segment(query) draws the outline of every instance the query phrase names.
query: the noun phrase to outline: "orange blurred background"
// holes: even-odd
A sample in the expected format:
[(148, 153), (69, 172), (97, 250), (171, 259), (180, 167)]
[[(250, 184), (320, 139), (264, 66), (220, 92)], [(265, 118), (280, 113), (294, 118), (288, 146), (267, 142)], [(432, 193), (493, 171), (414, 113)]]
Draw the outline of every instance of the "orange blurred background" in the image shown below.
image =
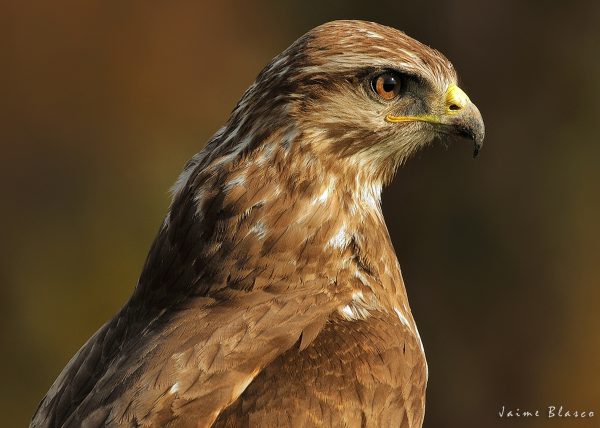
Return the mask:
[[(0, 314), (1, 364), (0, 409), (5, 427), (24, 426), (58, 373), (85, 340), (120, 308), (133, 289), (148, 249), (169, 205), (168, 190), (184, 164), (224, 122), (235, 103), (265, 63), (309, 29), (331, 19), (350, 18), (373, 20), (396, 27), (445, 53), (459, 70), (462, 86), (483, 112), (488, 134), (480, 158), (473, 162), (468, 145), (428, 148), (406, 165), (383, 195), (384, 210), (404, 274), (412, 306), (426, 349), (430, 370), (425, 427), (491, 427), (600, 426), (600, 146), (597, 133), (600, 116), (600, 2), (548, 2), (455, 0), (442, 2), (352, 1), (285, 3), (274, 1), (232, 1), (209, 5), (191, 1), (59, 2), (4, 1), (0, 15), (1, 48), (0, 169), (2, 237), (0, 241)], [(574, 410), (595, 410), (597, 417), (588, 420), (526, 419), (500, 420), (500, 407), (529, 409), (561, 404)]]

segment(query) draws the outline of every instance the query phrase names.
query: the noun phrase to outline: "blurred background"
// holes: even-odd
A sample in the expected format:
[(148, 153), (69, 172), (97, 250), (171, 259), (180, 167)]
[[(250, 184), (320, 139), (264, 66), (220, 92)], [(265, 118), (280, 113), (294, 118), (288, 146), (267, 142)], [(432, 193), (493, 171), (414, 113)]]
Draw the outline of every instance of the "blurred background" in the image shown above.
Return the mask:
[[(441, 2), (349, 1), (284, 3), (279, 1), (224, 1), (210, 5), (189, 1), (62, 1), (10, 1), (2, 3), (0, 17), (0, 189), (2, 194), (0, 253), (0, 413), (5, 427), (26, 426), (38, 403), (68, 360), (92, 333), (119, 309), (133, 289), (148, 249), (169, 205), (168, 191), (184, 164), (224, 122), (235, 103), (260, 70), (273, 57), (309, 29), (331, 19), (352, 18), (372, 20), (396, 27), (443, 52), (458, 68), (462, 86), (482, 111), (487, 127), (486, 143), (478, 160), (474, 161), (468, 144), (430, 147), (407, 164), (384, 194), (384, 210), (431, 367), (425, 427), (493, 427), (600, 426), (600, 147), (597, 128), (600, 118), (600, 2), (454, 0)], [(497, 415), (501, 407), (533, 409), (562, 404), (571, 410), (594, 410), (597, 416), (588, 420), (528, 419), (501, 420)]]

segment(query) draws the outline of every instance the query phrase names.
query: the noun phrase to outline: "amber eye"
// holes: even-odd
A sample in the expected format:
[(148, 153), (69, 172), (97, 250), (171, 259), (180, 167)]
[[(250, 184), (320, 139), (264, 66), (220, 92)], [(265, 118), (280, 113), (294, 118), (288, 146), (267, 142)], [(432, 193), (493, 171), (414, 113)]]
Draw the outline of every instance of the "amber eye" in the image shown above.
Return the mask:
[(373, 79), (372, 84), (373, 89), (379, 96), (385, 100), (390, 100), (396, 97), (400, 93), (401, 85), (400, 78), (393, 74), (389, 73), (385, 73), (378, 76)]

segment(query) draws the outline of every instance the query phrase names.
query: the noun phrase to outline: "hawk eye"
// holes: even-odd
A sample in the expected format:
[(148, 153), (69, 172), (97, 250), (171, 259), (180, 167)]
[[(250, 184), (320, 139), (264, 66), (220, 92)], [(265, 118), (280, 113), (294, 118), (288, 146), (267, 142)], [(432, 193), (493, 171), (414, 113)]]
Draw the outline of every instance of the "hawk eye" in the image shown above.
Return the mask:
[(385, 100), (390, 100), (394, 98), (399, 94), (401, 87), (401, 82), (400, 78), (396, 75), (390, 72), (386, 72), (375, 77), (372, 81), (372, 87), (375, 93), (379, 96)]

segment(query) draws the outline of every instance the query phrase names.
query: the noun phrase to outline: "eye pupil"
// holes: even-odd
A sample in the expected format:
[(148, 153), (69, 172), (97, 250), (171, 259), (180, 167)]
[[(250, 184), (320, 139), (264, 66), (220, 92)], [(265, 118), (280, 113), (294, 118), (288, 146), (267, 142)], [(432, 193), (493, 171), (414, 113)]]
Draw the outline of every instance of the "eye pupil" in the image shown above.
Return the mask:
[(373, 89), (379, 96), (385, 100), (390, 100), (394, 98), (399, 94), (401, 86), (400, 79), (396, 76), (389, 73), (384, 74), (380, 75), (373, 80)]
[(386, 92), (390, 92), (394, 91), (395, 88), (397, 83), (395, 78), (391, 76), (386, 76), (385, 78), (384, 76), (383, 86), (383, 90)]

